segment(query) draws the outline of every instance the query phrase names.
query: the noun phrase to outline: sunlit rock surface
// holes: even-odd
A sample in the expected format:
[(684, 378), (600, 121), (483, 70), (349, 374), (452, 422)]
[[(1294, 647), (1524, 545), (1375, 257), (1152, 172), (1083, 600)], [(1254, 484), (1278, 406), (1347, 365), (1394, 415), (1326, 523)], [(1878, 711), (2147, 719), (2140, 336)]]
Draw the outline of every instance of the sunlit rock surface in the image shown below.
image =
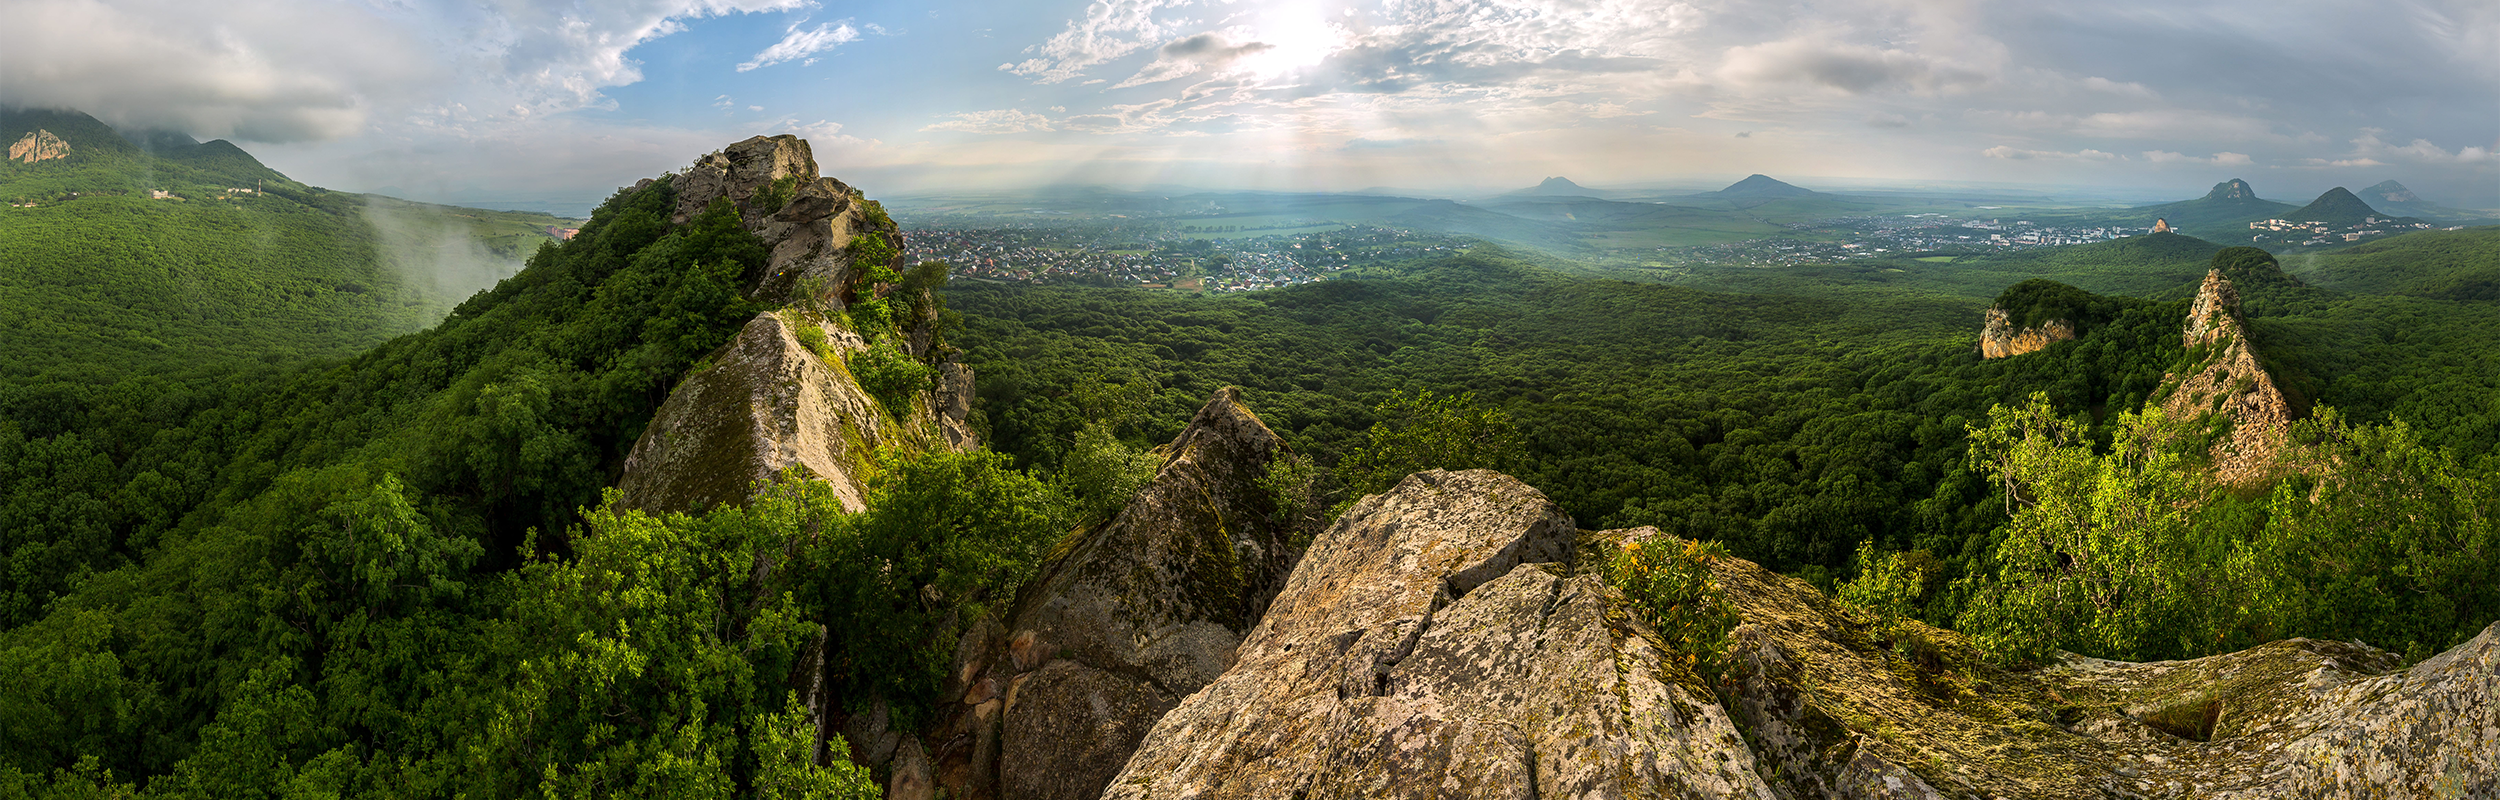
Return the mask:
[(2014, 329), (2006, 310), (1991, 306), (1984, 313), (1984, 321), (1980, 344), (1983, 358), (1996, 359), (2036, 352), (2056, 342), (2075, 340), (2077, 334), (2072, 324), (2066, 320), (2049, 320), (2033, 327)]
[(1774, 796), (1758, 775), (1737, 729), (1621, 610), (1600, 580), (1572, 569), (1580, 535), (1571, 519), (1533, 489), (1497, 472), (1419, 472), (1386, 494), (1366, 498), (1320, 536), (1223, 676), (1160, 719), (1104, 798)]

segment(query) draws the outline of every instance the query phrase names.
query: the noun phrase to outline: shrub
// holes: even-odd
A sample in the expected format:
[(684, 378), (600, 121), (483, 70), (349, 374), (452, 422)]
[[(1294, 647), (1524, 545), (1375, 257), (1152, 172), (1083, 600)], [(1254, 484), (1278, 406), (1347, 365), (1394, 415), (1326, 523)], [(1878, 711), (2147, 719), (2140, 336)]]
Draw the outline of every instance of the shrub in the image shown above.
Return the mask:
[(1858, 545), (1855, 560), (1860, 566), (1860, 576), (1839, 585), (1838, 600), (1867, 617), (1873, 624), (1876, 635), (1906, 655), (1921, 643), (1903, 621), (1914, 616), (1927, 592), (1927, 583), (1943, 566), (1927, 551), (1881, 553), (1877, 551), (1871, 540)]
[(1721, 660), (1728, 634), (1740, 620), (1709, 565), (1728, 554), (1720, 544), (1664, 537), (1646, 542), (1629, 542), (1607, 563), (1607, 578), (1660, 635), (1669, 650), (1706, 680), (1715, 683), (1721, 674)]
[(935, 370), (904, 353), (889, 340), (881, 340), (864, 351), (854, 354), (849, 358), (848, 366), (861, 387), (878, 400), (893, 418), (899, 420), (907, 415), (913, 395), (934, 388)]
[(821, 357), (830, 358), (828, 338), (822, 328), (813, 324), (801, 324), (796, 326), (794, 332), (797, 339), (805, 348)]

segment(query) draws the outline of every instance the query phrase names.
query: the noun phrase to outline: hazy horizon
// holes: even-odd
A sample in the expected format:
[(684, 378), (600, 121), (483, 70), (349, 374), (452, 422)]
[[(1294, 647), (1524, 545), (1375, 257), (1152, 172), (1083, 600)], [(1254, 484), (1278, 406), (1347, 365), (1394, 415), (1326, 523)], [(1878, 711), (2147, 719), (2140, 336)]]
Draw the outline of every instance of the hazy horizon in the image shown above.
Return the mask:
[(1025, 190), (1062, 185), (1309, 191), (1402, 187), (1439, 197), (1501, 192), (1560, 175), (1592, 188), (1720, 185), (1756, 172), (1818, 190), (1935, 184), (2012, 187), (2138, 202), (2194, 198), (2222, 180), (2245, 178), (2266, 198), (2301, 204), (2336, 185), (2356, 190), (2393, 178), (2435, 203), (2500, 208), (2500, 6), (2462, 0), (2373, 5), (2235, 2), (2012, 7), (1954, 0), (1858, 0), (1825, 4), (1598, 0), (1109, 0), (1021, 4), (678, 0), (589, 5), (251, 0), (210, 9), (166, 0), (32, 0), (0, 32), (0, 103), (79, 108), (116, 125), (236, 140), (275, 169), (315, 185), (443, 202), (568, 198), (587, 201), (751, 134), (792, 132), (809, 138), (826, 171), (878, 194)]

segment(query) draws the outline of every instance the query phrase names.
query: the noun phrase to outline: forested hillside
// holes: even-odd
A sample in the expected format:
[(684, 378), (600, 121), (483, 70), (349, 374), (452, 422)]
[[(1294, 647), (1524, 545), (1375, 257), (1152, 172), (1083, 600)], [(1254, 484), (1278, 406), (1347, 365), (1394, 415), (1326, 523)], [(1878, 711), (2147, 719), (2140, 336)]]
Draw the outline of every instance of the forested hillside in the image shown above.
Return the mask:
[(456, 209), (329, 191), (291, 181), (224, 140), (200, 144), (181, 134), (140, 131), (133, 140), (77, 111), (0, 110), (0, 145), (46, 134), (67, 145), (56, 157), (0, 160), (0, 361), (0, 379), (48, 378), (107, 383), (129, 374), (183, 369), (211, 363), (347, 356), (430, 324), (467, 295), (510, 273), (560, 219), (543, 215)]

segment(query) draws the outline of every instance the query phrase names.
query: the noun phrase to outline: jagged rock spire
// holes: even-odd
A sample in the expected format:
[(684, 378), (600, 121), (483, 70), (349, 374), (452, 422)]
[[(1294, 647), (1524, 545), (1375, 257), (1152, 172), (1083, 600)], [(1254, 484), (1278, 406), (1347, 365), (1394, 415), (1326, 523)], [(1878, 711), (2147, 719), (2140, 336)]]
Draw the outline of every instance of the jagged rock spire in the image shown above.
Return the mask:
[(2191, 360), (2184, 372), (2174, 372), (2164, 378), (2170, 393), (2161, 401), (2164, 412), (2177, 419), (2209, 418), (2231, 426), (2229, 436), (2217, 442), (2210, 453), (2217, 476), (2229, 484), (2250, 484), (2273, 473), (2292, 414), (2288, 401), (2249, 344), (2237, 288), (2216, 268), (2202, 282), (2183, 326), (2182, 343)]

